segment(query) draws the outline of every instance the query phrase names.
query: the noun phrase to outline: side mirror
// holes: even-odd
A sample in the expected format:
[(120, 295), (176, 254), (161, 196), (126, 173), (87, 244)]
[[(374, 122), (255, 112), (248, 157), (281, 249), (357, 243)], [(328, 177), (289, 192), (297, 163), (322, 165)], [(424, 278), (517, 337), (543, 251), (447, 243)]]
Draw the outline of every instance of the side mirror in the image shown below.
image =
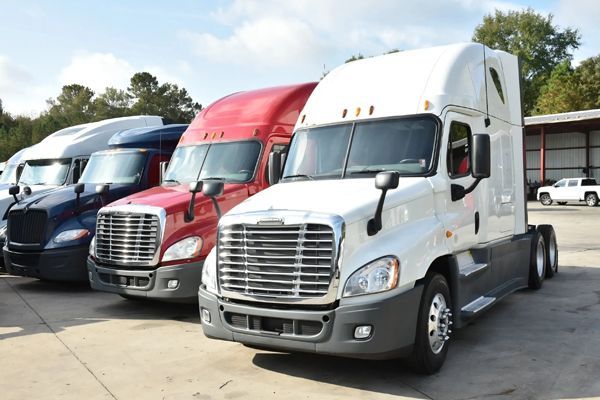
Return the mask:
[(79, 160), (75, 160), (73, 166), (73, 172), (72, 181), (73, 183), (77, 183), (78, 182), (81, 175), (81, 161)]
[(75, 184), (74, 191), (76, 195), (77, 207), (81, 206), (80, 205), (80, 194), (84, 192), (85, 188), (85, 184), (81, 183)]
[(472, 176), (477, 179), (489, 178), (491, 173), (491, 153), (490, 136), (486, 134), (475, 134), (472, 138), (471, 163), (472, 167)]
[(30, 187), (29, 186), (25, 186), (23, 189), (23, 192), (25, 196), (30, 196), (32, 193), (32, 191)]
[(471, 174), (476, 180), (467, 188), (457, 184), (451, 184), (451, 201), (457, 201), (462, 199), (474, 190), (482, 179), (489, 178), (491, 174), (491, 151), (490, 136), (486, 134), (476, 134), (472, 136), (471, 155), (471, 162), (472, 172)]
[(97, 194), (101, 196), (101, 200), (102, 206), (104, 206), (106, 202), (106, 200), (105, 198), (109, 191), (109, 185), (107, 184), (101, 184), (96, 186), (95, 191)]
[(184, 221), (188, 223), (194, 220), (194, 215), (195, 199), (196, 194), (202, 191), (203, 187), (203, 181), (197, 181), (189, 183), (189, 190), (192, 195), (191, 196), (187, 211), (184, 216)]
[(367, 232), (369, 236), (372, 236), (379, 232), (382, 228), (382, 212), (387, 190), (397, 188), (399, 184), (399, 173), (396, 171), (387, 171), (378, 173), (375, 178), (375, 187), (382, 191), (376, 210), (374, 218), (368, 221), (367, 228)]
[(224, 183), (221, 181), (210, 181), (206, 182), (205, 181), (202, 191), (205, 196), (210, 197), (215, 209), (218, 219), (220, 219), (222, 214), (221, 215), (221, 210), (216, 198), (217, 197), (222, 195), (224, 190)]
[(15, 201), (15, 203), (18, 203), (19, 201), (17, 197), (20, 191), (20, 186), (18, 185), (14, 185), (9, 188), (9, 195), (12, 195)]
[(168, 168), (169, 162), (167, 161), (163, 161), (159, 163), (160, 178), (160, 182), (162, 183), (166, 174), (167, 166)]
[(277, 184), (281, 176), (282, 157), (282, 153), (278, 152), (272, 152), (269, 154), (268, 167), (268, 174), (269, 184), (272, 185)]
[(15, 183), (17, 183), (20, 179), (21, 176), (24, 169), (24, 164), (19, 164), (16, 169), (15, 179)]

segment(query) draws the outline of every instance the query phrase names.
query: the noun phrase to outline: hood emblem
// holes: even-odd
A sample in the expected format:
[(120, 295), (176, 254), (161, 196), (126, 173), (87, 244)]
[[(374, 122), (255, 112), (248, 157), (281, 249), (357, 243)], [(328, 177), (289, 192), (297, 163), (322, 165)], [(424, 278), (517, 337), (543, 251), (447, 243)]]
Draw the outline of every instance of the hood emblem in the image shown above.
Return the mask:
[(282, 218), (265, 218), (258, 221), (258, 225), (283, 225), (284, 223), (284, 219)]

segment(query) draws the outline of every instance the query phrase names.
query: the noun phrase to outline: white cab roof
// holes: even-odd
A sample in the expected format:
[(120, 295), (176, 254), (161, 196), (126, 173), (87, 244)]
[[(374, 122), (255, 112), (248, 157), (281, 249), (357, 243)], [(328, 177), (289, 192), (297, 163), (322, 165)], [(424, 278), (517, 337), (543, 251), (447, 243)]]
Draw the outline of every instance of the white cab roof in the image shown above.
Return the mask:
[[(446, 106), (460, 106), (485, 113), (488, 107), (491, 115), (516, 125), (522, 125), (520, 98), (506, 98), (514, 93), (519, 93), (519, 78), (516, 74), (518, 62), (517, 57), (502, 51), (493, 50), (476, 43), (462, 43), (425, 49), (398, 52), (351, 62), (334, 69), (320, 82), (306, 104), (296, 128), (355, 120), (429, 113), (440, 115)], [(490, 73), (489, 68), (494, 68), (499, 75), (504, 101), (500, 97)], [(489, 105), (486, 104), (485, 87), (487, 82)], [(347, 109), (347, 116), (343, 117), (343, 109)], [(429, 103), (429, 108), (425, 108), (426, 99)], [(361, 112), (356, 116), (358, 106)], [(486, 63), (484, 68), (484, 50)]]
[(132, 116), (128, 117), (114, 118), (92, 123), (74, 126), (60, 130), (51, 134), (37, 144), (28, 148), (23, 156), (23, 160), (48, 159), (70, 158), (78, 156), (87, 156), (96, 151), (108, 149), (108, 140), (117, 132), (127, 129), (142, 127), (163, 125), (163, 121), (161, 117), (157, 116)]

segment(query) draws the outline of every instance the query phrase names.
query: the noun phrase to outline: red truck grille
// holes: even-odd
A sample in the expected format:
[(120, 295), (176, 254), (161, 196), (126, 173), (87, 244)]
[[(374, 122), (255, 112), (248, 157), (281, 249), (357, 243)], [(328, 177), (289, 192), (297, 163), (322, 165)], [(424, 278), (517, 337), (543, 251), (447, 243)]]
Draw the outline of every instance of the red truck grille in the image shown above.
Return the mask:
[(221, 228), (219, 234), (218, 261), (219, 283), (223, 290), (254, 296), (263, 296), (293, 298), (313, 298), (327, 295), (333, 274), (334, 233), (330, 226), (318, 224), (308, 224), (275, 226), (236, 224)]
[(151, 266), (156, 264), (156, 257), (160, 242), (160, 222), (158, 216), (146, 213), (120, 212), (116, 213), (106, 212), (100, 212), (97, 219), (95, 254), (97, 260), (103, 264), (111, 264), (123, 266)]

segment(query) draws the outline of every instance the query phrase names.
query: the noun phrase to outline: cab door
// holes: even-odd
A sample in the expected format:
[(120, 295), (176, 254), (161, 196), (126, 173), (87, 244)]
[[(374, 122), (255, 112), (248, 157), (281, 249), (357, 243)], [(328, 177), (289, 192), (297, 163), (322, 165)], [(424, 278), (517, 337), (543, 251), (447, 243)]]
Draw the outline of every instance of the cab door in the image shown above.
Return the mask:
[(479, 228), (482, 222), (476, 199), (479, 187), (461, 199), (453, 201), (451, 197), (451, 185), (459, 185), (465, 188), (469, 187), (474, 181), (471, 172), (470, 154), (472, 135), (472, 128), (470, 124), (470, 118), (459, 113), (449, 112), (446, 116), (444, 126), (444, 138), (448, 138), (442, 144), (440, 161), (446, 168), (440, 167), (440, 171), (446, 170), (448, 185), (445, 214), (442, 218), (446, 229), (452, 234), (450, 242), (454, 252), (469, 249), (478, 242), (477, 236)]

